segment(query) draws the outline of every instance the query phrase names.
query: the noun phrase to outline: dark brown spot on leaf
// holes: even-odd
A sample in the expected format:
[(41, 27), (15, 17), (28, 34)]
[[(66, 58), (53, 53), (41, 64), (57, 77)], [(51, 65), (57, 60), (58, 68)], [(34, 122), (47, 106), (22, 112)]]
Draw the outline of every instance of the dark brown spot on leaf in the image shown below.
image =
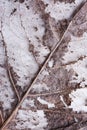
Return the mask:
[(20, 3), (22, 3), (26, 0), (19, 0)]

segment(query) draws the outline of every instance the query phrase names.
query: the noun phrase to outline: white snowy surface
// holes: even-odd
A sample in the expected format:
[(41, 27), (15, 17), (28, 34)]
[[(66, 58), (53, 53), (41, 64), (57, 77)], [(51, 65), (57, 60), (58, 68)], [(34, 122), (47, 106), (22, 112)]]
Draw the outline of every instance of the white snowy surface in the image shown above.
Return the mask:
[(54, 61), (52, 58), (48, 63), (48, 65), (50, 68), (53, 67)]
[(45, 10), (47, 13), (50, 13), (51, 17), (55, 18), (57, 21), (65, 19), (69, 19), (73, 13), (76, 8), (77, 10), (77, 8), (81, 3), (87, 1), (85, 0), (75, 0), (75, 2), (69, 3), (64, 4), (66, 3), (64, 2), (59, 2), (59, 1), (55, 3), (54, 2), (53, 0), (52, 1), (48, 0), (42, 0), (46, 3), (44, 4), (48, 4), (48, 5)]
[(55, 104), (48, 102), (43, 99), (42, 100), (39, 96), (37, 99), (40, 103), (44, 105), (44, 104), (48, 106), (48, 108), (54, 108), (55, 106)]
[[(73, 69), (76, 74), (75, 76), (74, 74), (71, 82), (80, 83), (81, 88), (82, 87), (85, 87), (87, 84), (87, 33), (84, 33), (82, 37), (77, 37), (79, 38), (75, 37), (71, 37), (71, 40), (68, 46), (68, 50), (63, 57), (63, 63), (66, 64), (68, 64), (68, 65), (66, 67), (67, 70), (70, 71), (68, 70)], [(70, 63), (69, 65), (68, 63)]]
[(65, 63), (76, 61), (82, 56), (87, 56), (87, 48), (86, 50), (87, 46), (87, 33), (86, 32), (84, 33), (83, 34), (81, 37), (76, 37), (71, 35), (71, 40), (68, 45), (68, 49), (67, 47), (68, 50), (65, 54), (63, 58), (63, 60), (64, 58), (63, 63), (67, 64)]
[[(87, 66), (86, 68), (87, 64), (87, 57), (81, 61), (79, 61), (73, 65), (70, 66), (70, 68), (74, 68), (73, 69), (76, 73), (77, 75), (76, 76), (74, 75), (71, 81), (73, 84), (73, 82), (76, 83), (80, 83), (80, 86), (83, 87), (87, 86)], [(69, 69), (69, 68), (68, 67), (68, 69)]]
[[(13, 22), (14, 29), (12, 26), (12, 28), (6, 25), (3, 25), (3, 33), (4, 39), (6, 43), (7, 47), (7, 53), (9, 58), (9, 62), (10, 64), (13, 68), (14, 72), (16, 72), (17, 76), (18, 74), (19, 79), (17, 79), (17, 84), (23, 88), (25, 86), (29, 83), (29, 81), (34, 75), (37, 71), (38, 70), (38, 66), (32, 54), (29, 52), (28, 47), (28, 42), (24, 36), (22, 35), (22, 31), (20, 27), (20, 24), (18, 24), (18, 19), (17, 20), (16, 18), (14, 22), (14, 18), (13, 20), (14, 24)], [(12, 29), (14, 33), (12, 33), (11, 29)], [(14, 34), (17, 32), (17, 35)], [(17, 23), (15, 23), (16, 21)]]
[[(43, 38), (45, 30), (44, 23), (42, 19), (41, 18), (40, 14), (35, 12), (32, 6), (29, 10), (27, 9), (25, 4), (21, 4), (20, 7), (21, 20), (26, 33), (27, 38), (29, 39), (31, 44), (34, 45), (34, 52), (38, 52), (38, 56), (36, 56), (37, 62), (40, 64), (44, 62), (45, 58), (45, 56), (47, 56), (50, 52), (49, 48), (48, 47), (43, 45)], [(36, 30), (34, 29), (37, 28)], [(38, 38), (40, 39), (37, 39)]]
[(69, 97), (71, 98), (71, 105), (68, 107), (71, 108), (73, 109), (73, 111), (82, 112), (80, 111), (87, 112), (87, 88), (81, 88), (79, 89), (75, 90), (77, 91), (72, 91), (70, 95), (69, 93)]
[(69, 94), (69, 96), (71, 99), (71, 105), (68, 107), (71, 108), (75, 111), (80, 112), (80, 111), (87, 112), (86, 99), (87, 101), (87, 87), (86, 89), (87, 83), (87, 48), (86, 50), (87, 46), (87, 33), (82, 33), (84, 34), (80, 37), (77, 37), (71, 36), (71, 40), (68, 45), (68, 50), (63, 57), (63, 61), (62, 61), (65, 65), (66, 63), (66, 68), (68, 71), (72, 69), (74, 72), (73, 77), (72, 75), (72, 80), (69, 82), (73, 83), (77, 83), (83, 88), (80, 88), (75, 91), (71, 92), (71, 94)]
[[(7, 48), (7, 53), (9, 61), (8, 61), (11, 66), (13, 67), (13, 71), (17, 74), (16, 81), (17, 79), (17, 85), (21, 86), (22, 90), (23, 88), (23, 87), (27, 85), (29, 82), (29, 81), (34, 75), (37, 71), (38, 70), (38, 66), (33, 56), (29, 51), (29, 45), (28, 41), (26, 37), (26, 35), (23, 28), (21, 24), (20, 16), (17, 11), (14, 15), (9, 16), (11, 15), (10, 14), (12, 10), (16, 6), (18, 9), (19, 12), (19, 4), (16, 5), (11, 2), (7, 2), (9, 3), (6, 3), (5, 7), (4, 7), (5, 9), (3, 21), (2, 27), (2, 31)], [(11, 9), (10, 7), (11, 5)], [(30, 74), (30, 78), (29, 76)], [(33, 71), (30, 71), (31, 70)]]
[(22, 108), (26, 108), (26, 109), (30, 107), (28, 106), (32, 107), (36, 106), (34, 104), (34, 99), (25, 99), (23, 103), (22, 104)]
[(12, 87), (8, 77), (7, 71), (5, 65), (6, 61), (5, 63), (6, 59), (5, 54), (5, 49), (3, 48), (3, 44), (2, 40), (1, 42), (2, 38), (0, 33), (0, 100), (1, 106), (0, 106), (2, 109), (4, 118), (7, 114), (6, 110), (7, 111), (8, 111), (9, 114), (12, 108), (12, 103), (16, 102), (15, 101), (15, 97), (16, 98), (13, 89), (12, 91)]
[[(19, 4), (19, 2), (5, 1), (3, 5), (2, 3), (2, 6), (4, 10), (4, 14), (2, 20), (2, 32), (7, 48), (8, 61), (13, 70), (16, 75), (15, 80), (16, 80), (16, 84), (22, 88), (23, 91), (24, 87), (25, 86), (26, 86), (30, 83), (32, 78), (34, 78), (35, 73), (37, 72), (39, 68), (39, 64), (42, 64), (46, 58), (50, 51), (46, 45), (45, 47), (42, 43), (44, 42), (42, 40), (44, 33), (45, 28), (43, 26), (43, 22), (39, 15), (40, 14), (35, 14), (34, 10), (31, 8), (28, 10), (25, 5), (26, 4)], [(29, 51), (30, 47), (30, 45), (31, 43), (34, 47), (33, 53)], [(15, 14), (11, 14), (14, 9), (16, 9), (17, 10), (13, 13)], [(37, 31), (35, 31), (35, 26), (37, 29)], [(37, 55), (34, 55), (34, 53), (37, 53)], [(2, 2), (3, 4), (3, 1)], [(40, 39), (37, 39), (38, 38)]]
[[(16, 127), (16, 129), (20, 129), (18, 130), (24, 129), (39, 130), (45, 130), (45, 126), (46, 127), (48, 123), (47, 124), (47, 119), (46, 118), (43, 110), (38, 110), (35, 112), (34, 112), (30, 110), (25, 110), (27, 111), (23, 110), (19, 110), (16, 118), (16, 124), (17, 122)], [(18, 119), (18, 123), (17, 121)]]
[(44, 83), (38, 83), (34, 84), (32, 88), (32, 92), (36, 92), (40, 93), (46, 90), (46, 91), (50, 91), (49, 90), (48, 86)]

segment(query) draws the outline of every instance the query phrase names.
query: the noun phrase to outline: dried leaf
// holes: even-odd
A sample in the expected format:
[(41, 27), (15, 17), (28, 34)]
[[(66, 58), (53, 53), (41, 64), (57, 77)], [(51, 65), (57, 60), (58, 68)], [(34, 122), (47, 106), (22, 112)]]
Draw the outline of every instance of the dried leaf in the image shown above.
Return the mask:
[[(3, 123), (9, 116), (18, 103), (26, 92), (33, 80), (36, 76), (39, 70), (42, 66), (48, 56), (58, 43), (58, 42), (61, 38), (68, 25), (68, 19), (71, 19), (72, 15), (74, 11), (81, 3), (86, 1), (82, 0), (79, 2), (76, 0), (76, 3), (71, 2), (69, 3), (53, 2), (37, 0), (30, 0), (26, 1), (22, 0), (19, 1), (15, 0), (14, 1), (4, 0), (6, 1), (0, 0), (0, 52), (0, 80), (1, 78), (0, 87), (1, 85), (0, 94), (0, 125), (4, 124)], [(64, 12), (68, 12), (67, 16), (62, 12), (60, 7), (58, 10), (58, 6), (64, 8)], [(52, 7), (52, 12), (50, 9), (51, 5)], [(57, 13), (58, 17), (54, 17)], [(67, 11), (68, 7), (70, 10)], [(61, 18), (60, 20), (60, 16), (61, 14)], [(66, 6), (66, 8), (63, 7)], [(54, 10), (55, 7), (55, 12)]]
[(22, 130), (20, 129), (27, 130), (27, 129), (34, 130), (57, 130), (55, 129), (64, 130), (71, 130), (76, 129), (85, 128), (87, 120), (87, 113), (86, 115), (87, 109), (86, 103), (87, 97), (86, 93), (87, 89), (86, 87), (87, 85), (86, 68), (87, 50), (87, 46), (86, 42), (87, 36), (87, 1), (84, 6), (81, 9), (75, 16), (69, 25), (69, 26), (61, 40), (59, 46), (57, 45), (54, 50), (49, 57), (47, 61), (30, 87), (18, 105), (15, 110), (2, 128), (2, 129), (11, 130)]

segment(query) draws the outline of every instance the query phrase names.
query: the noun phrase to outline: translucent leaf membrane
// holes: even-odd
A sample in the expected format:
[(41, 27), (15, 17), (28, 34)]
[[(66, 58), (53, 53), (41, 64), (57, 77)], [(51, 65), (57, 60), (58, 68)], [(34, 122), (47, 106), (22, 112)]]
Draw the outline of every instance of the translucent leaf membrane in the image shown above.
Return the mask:
[(75, 16), (71, 22), (62, 39), (61, 40), (60, 44), (51, 57), (45, 67), (43, 67), (43, 68), (33, 84), (29, 90), (31, 90), (26, 96), (25, 94), (25, 98), (15, 110), (19, 110), (15, 113), (17, 114), (13, 113), (13, 119), (8, 123), (6, 127), (3, 127), (4, 129), (9, 130), (22, 130), (20, 129), (27, 130), (25, 129), (34, 130), (57, 130), (55, 129), (64, 130), (70, 130), (77, 129), (81, 130), (86, 128), (87, 115), (86, 106), (86, 99), (87, 101), (86, 88), (86, 60), (87, 54), (86, 50), (87, 28), (87, 1), (85, 4)]

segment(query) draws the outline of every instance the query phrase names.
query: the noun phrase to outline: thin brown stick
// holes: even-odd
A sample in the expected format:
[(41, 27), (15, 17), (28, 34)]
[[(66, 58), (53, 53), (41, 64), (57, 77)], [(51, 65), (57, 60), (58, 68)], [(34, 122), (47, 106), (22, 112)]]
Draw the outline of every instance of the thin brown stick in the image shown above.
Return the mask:
[(33, 94), (28, 94), (27, 97), (31, 97), (44, 96), (52, 95), (56, 94), (60, 95), (61, 94), (65, 94), (69, 93), (74, 89), (72, 88), (73, 89), (69, 88), (68, 89), (66, 93), (66, 89), (53, 91), (51, 92), (43, 93), (39, 94), (41, 93)]
[(0, 109), (0, 114), (2, 124), (4, 121), (3, 116), (1, 111)]
[[(18, 101), (20, 101), (20, 97), (17, 89), (16, 88), (16, 87), (14, 83), (10, 69), (8, 69), (8, 73), (9, 79), (14, 89), (18, 99)], [(9, 67), (8, 66), (8, 68), (9, 68)]]
[(41, 93), (35, 94), (31, 94), (27, 95), (27, 97), (31, 97), (44, 96), (56, 94), (59, 94), (63, 91), (58, 90), (56, 91), (44, 93), (43, 93), (39, 94)]

